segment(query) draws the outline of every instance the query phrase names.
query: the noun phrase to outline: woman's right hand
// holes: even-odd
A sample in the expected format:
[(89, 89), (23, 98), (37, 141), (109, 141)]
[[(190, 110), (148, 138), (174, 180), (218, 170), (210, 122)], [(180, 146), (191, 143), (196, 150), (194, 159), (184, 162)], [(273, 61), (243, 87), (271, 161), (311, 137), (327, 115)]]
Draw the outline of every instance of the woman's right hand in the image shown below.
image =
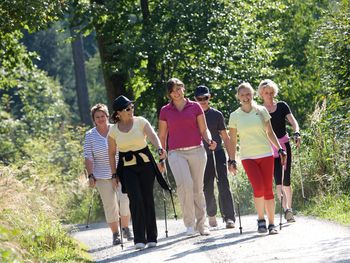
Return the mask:
[(112, 185), (114, 189), (117, 189), (119, 182), (119, 178), (112, 178)]
[(90, 177), (88, 183), (89, 183), (89, 187), (94, 188), (96, 184), (96, 180), (92, 177)]

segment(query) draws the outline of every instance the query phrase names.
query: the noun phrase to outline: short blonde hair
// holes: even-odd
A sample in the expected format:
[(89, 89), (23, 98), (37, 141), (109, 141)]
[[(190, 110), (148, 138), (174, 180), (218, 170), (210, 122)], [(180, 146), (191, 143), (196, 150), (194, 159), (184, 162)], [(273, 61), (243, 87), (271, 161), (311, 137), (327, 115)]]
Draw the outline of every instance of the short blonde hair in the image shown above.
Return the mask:
[(101, 111), (105, 113), (107, 118), (109, 117), (108, 107), (105, 104), (99, 103), (95, 105), (91, 108), (91, 110), (90, 111), (92, 120), (94, 123), (94, 116), (97, 111)]
[(249, 82), (244, 82), (240, 84), (237, 88), (236, 96), (237, 100), (239, 98), (238, 95), (238, 94), (240, 90), (245, 88), (250, 90), (252, 94), (253, 97), (255, 93), (255, 92), (253, 88)]
[(261, 81), (258, 88), (258, 93), (260, 97), (262, 97), (262, 93), (265, 88), (269, 88), (273, 89), (274, 93), (274, 97), (276, 97), (278, 93), (279, 89), (276, 83), (273, 81), (269, 79), (264, 79), (266, 80)]

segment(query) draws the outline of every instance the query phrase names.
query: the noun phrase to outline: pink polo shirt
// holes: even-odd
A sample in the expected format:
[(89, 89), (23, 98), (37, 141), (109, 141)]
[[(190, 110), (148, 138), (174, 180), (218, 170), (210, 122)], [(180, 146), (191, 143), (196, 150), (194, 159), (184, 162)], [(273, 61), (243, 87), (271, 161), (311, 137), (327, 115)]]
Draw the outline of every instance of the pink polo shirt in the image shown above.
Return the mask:
[(199, 103), (186, 99), (187, 101), (182, 111), (178, 111), (178, 110), (172, 102), (162, 107), (159, 119), (167, 122), (168, 132), (168, 146), (170, 150), (187, 147), (197, 146), (202, 144), (202, 139), (196, 117), (204, 113)]

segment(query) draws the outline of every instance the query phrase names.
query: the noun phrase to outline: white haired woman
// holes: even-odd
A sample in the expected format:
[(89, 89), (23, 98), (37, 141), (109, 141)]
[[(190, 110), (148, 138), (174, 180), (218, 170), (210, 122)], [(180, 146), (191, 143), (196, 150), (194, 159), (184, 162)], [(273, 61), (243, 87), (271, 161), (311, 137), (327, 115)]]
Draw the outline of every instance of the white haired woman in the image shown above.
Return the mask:
[(273, 147), (275, 160), (274, 165), (274, 175), (276, 187), (279, 199), (281, 198), (282, 184), (283, 182), (283, 190), (285, 198), (283, 200), (284, 215), (287, 222), (295, 222), (294, 216), (292, 210), (292, 202), (291, 175), (291, 168), (292, 156), (289, 136), (286, 130), (286, 119), (290, 123), (294, 131), (293, 137), (297, 147), (300, 147), (300, 134), (299, 125), (286, 102), (282, 101), (278, 101), (274, 98), (278, 95), (278, 87), (276, 83), (269, 79), (262, 80), (258, 88), (258, 95), (263, 99), (263, 104), (270, 114), (272, 127), (277, 137), (283, 148), (287, 153), (287, 161), (285, 167), (284, 178), (282, 183), (282, 167), (280, 158), (275, 147)]

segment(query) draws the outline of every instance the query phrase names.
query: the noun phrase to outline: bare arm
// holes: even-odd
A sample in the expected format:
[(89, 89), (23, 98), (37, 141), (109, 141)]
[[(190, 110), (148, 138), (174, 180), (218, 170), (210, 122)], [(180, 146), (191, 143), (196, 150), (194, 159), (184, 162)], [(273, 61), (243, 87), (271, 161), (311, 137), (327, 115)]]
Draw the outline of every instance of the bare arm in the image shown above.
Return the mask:
[(159, 120), (158, 133), (159, 138), (163, 149), (166, 149), (166, 141), (168, 133), (168, 129), (167, 122), (165, 121)]
[[(267, 135), (269, 139), (274, 145), (277, 149), (282, 149), (282, 148), (274, 132), (272, 127), (271, 122), (270, 120), (269, 120), (265, 122), (265, 127)], [(283, 150), (281, 154), (279, 151), (280, 158), (281, 156), (281, 161), (282, 165), (284, 165), (286, 161), (286, 155), (284, 151)]]
[(152, 126), (147, 122), (144, 128), (144, 132), (150, 141), (153, 146), (157, 149), (162, 148), (162, 145)]
[(204, 114), (202, 114), (197, 116), (197, 121), (200, 133), (203, 139), (208, 143), (210, 151), (211, 150), (215, 150), (216, 146), (216, 142), (212, 140), (212, 137), (210, 132), (208, 128), (207, 127), (206, 118), (205, 120)]
[(297, 121), (292, 113), (291, 113), (287, 115), (287, 119), (293, 128), (294, 132), (299, 132), (299, 125)]
[[(229, 153), (229, 159), (231, 160), (235, 160), (236, 153), (237, 141), (237, 129), (233, 128), (230, 128), (229, 131), (229, 139), (230, 149), (231, 153)], [(236, 174), (237, 170), (237, 166), (235, 165), (229, 164), (229, 171), (233, 173), (234, 174)]]
[(116, 174), (116, 166), (117, 166), (115, 158), (117, 151), (117, 146), (115, 140), (110, 136), (108, 136), (108, 150), (109, 162), (112, 174), (112, 183), (114, 187), (117, 187), (118, 185), (119, 179), (118, 177), (114, 177), (114, 174)]
[(91, 159), (87, 158), (85, 158), (85, 167), (87, 171), (88, 174), (92, 174), (93, 172), (93, 161)]
[(234, 160), (235, 158), (235, 152), (232, 145), (231, 141), (226, 129), (224, 130), (219, 131), (219, 133), (223, 141), (228, 154), (230, 160)]
[(287, 119), (293, 128), (294, 132), (297, 136), (294, 136), (294, 142), (295, 142), (297, 147), (300, 147), (301, 142), (300, 137), (299, 125), (297, 121), (292, 113), (291, 113), (287, 115)]

